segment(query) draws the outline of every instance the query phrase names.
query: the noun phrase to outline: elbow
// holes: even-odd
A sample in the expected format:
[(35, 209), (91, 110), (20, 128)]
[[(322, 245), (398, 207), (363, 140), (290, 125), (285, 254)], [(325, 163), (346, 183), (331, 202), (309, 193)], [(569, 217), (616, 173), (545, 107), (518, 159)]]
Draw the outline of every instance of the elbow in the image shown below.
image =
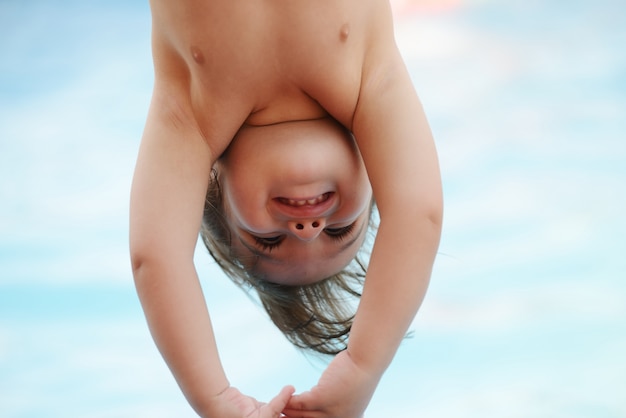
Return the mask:
[(413, 195), (407, 199), (411, 202), (404, 202), (412, 207), (415, 208), (415, 215), (417, 219), (429, 226), (438, 237), (441, 233), (443, 225), (444, 210), (443, 193), (441, 187), (431, 189), (428, 193), (417, 195)]
[(414, 215), (415, 223), (415, 231), (419, 231), (419, 235), (427, 239), (435, 245), (435, 247), (438, 247), (441, 237), (443, 222), (443, 205), (434, 203), (434, 204), (421, 207)]
[(193, 260), (193, 250), (185, 248), (182, 249), (145, 240), (138, 240), (134, 242), (131, 239), (130, 252), (130, 259), (132, 272), (135, 285), (138, 291), (148, 289), (156, 285), (163, 280), (168, 280), (190, 269), (194, 269)]
[(440, 235), (443, 224), (443, 199), (431, 197), (426, 199), (418, 197), (414, 198), (405, 197), (397, 201), (392, 205), (388, 205), (382, 208), (378, 205), (380, 220), (381, 224), (389, 222), (405, 229), (420, 228), (426, 228)]
[(133, 278), (136, 287), (140, 288), (142, 283), (146, 283), (146, 278), (150, 275), (148, 271), (154, 271), (153, 267), (156, 263), (156, 259), (154, 255), (154, 249), (149, 245), (144, 244), (142, 245), (136, 242), (134, 244), (131, 240), (130, 251), (130, 259)]
[(149, 263), (146, 253), (138, 248), (131, 246), (130, 253), (130, 257), (132, 273), (135, 284), (138, 285), (138, 283), (144, 275), (145, 268)]
[(430, 223), (436, 231), (440, 234), (442, 229), (443, 223), (443, 209), (444, 207), (442, 198), (440, 198), (427, 205), (424, 211), (424, 216)]
[(160, 259), (147, 249), (135, 248), (131, 248), (130, 255), (132, 272), (135, 289), (140, 300), (144, 302), (159, 284), (164, 277), (166, 277), (167, 267), (158, 261)]

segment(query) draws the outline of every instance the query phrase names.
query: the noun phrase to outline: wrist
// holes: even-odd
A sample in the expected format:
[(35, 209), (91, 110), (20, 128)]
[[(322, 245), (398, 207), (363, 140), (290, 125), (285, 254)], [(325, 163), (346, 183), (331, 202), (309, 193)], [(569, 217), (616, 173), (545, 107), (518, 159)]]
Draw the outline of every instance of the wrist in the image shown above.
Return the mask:
[(210, 418), (225, 417), (230, 416), (225, 412), (227, 409), (224, 394), (228, 392), (231, 388), (229, 383), (227, 381), (224, 386), (212, 391), (203, 391), (200, 393), (193, 394), (185, 392), (185, 395), (190, 405), (199, 416), (203, 418)]

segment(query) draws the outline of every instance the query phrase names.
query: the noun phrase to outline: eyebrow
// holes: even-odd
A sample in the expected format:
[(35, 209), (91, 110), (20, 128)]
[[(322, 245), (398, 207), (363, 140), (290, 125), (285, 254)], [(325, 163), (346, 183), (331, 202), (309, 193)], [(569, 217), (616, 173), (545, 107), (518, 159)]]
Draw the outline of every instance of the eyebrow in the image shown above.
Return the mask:
[[(244, 240), (241, 235), (237, 234), (239, 240), (243, 246), (247, 249), (254, 255), (268, 262), (275, 264), (285, 264), (285, 262), (274, 257), (267, 253), (260, 250), (254, 246)], [(350, 247), (360, 238), (363, 231), (366, 226), (369, 222), (367, 218), (361, 225), (357, 233), (348, 241), (342, 244), (338, 252), (333, 255), (338, 255), (344, 252)]]

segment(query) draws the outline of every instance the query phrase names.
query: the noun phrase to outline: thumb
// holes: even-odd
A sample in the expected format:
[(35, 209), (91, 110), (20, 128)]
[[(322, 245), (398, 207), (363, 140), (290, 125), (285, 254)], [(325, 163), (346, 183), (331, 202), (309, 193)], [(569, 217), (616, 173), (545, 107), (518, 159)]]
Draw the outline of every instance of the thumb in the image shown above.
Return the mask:
[(266, 406), (266, 407), (272, 415), (272, 417), (280, 417), (282, 412), (285, 408), (291, 397), (295, 391), (294, 386), (285, 386), (276, 397), (273, 398)]

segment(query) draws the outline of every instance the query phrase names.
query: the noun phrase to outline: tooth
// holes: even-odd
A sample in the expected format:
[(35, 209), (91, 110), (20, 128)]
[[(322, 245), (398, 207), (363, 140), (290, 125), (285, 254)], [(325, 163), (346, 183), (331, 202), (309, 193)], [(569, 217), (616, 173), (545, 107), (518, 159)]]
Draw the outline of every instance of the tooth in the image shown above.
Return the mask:
[(298, 207), (309, 205), (315, 205), (325, 201), (329, 199), (329, 195), (330, 194), (326, 193), (311, 199), (305, 199), (299, 200), (284, 198), (280, 198), (280, 201), (291, 206)]

